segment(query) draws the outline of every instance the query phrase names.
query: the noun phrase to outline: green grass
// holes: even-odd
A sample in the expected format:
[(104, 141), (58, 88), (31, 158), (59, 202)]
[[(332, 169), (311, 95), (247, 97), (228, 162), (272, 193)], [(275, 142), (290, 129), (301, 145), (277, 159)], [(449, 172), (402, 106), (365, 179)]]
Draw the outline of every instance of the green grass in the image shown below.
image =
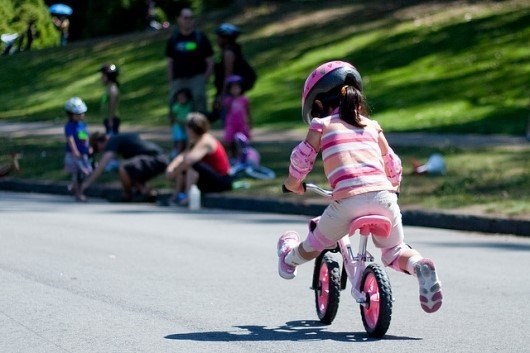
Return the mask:
[[(395, 148), (403, 162), (404, 176), (401, 186), (400, 204), (403, 208), (440, 209), (450, 212), (454, 211), (474, 214), (523, 218), (530, 219), (530, 161), (527, 157), (530, 150), (530, 145), (520, 147), (496, 147), (464, 149), (456, 148), (431, 148), (403, 147)], [(253, 195), (280, 197), (280, 188), (278, 187), (287, 175), (289, 157), (292, 146), (277, 144), (260, 144), (258, 147), (263, 159), (263, 164), (275, 170), (279, 178), (272, 181), (253, 181)], [(442, 176), (424, 176), (412, 175), (412, 160), (425, 162), (432, 153), (441, 153), (444, 157), (447, 167), (447, 173)], [(306, 180), (327, 187), (327, 182), (324, 176), (321, 160), (317, 159), (316, 166)], [(300, 199), (298, 195), (281, 195), (285, 198)], [(248, 192), (242, 189), (241, 193)]]
[[(250, 93), (255, 124), (259, 126), (301, 128), (299, 101), (302, 83), (310, 71), (320, 63), (333, 59), (347, 60), (355, 64), (363, 74), (366, 94), (374, 117), (389, 131), (429, 131), (434, 132), (523, 134), (528, 114), (530, 65), (530, 3), (521, 0), (483, 1), (470, 4), (460, 1), (408, 1), (365, 1), (328, 1), (324, 9), (318, 2), (302, 2), (263, 6), (244, 12), (220, 12), (204, 15), (201, 26), (215, 43), (213, 28), (222, 21), (231, 21), (242, 26), (244, 33), (240, 41), (259, 74), (258, 86)], [(123, 36), (73, 43), (66, 47), (34, 51), (1, 58), (0, 73), (0, 119), (31, 121), (63, 119), (62, 105), (70, 96), (79, 95), (89, 104), (89, 122), (99, 127), (99, 98), (103, 90), (97, 70), (103, 62), (113, 62), (121, 67), (122, 94), (121, 115), (126, 124), (162, 125), (166, 123), (167, 84), (164, 45), (169, 32), (134, 33)]]
[[(530, 152), (530, 145), (519, 147), (494, 147), (469, 149), (447, 148), (440, 149), (404, 147), (394, 148), (402, 160), (404, 168), (404, 179), (401, 186), (400, 204), (402, 208), (440, 209), (450, 212), (461, 212), (530, 219), (530, 161), (527, 157)], [(21, 151), (24, 158), (20, 161), (22, 172), (14, 177), (31, 180), (66, 181), (70, 178), (63, 170), (64, 144), (62, 136), (54, 137), (33, 136), (21, 138), (8, 138), (3, 140), (2, 151)], [(295, 143), (260, 143), (255, 145), (261, 153), (262, 164), (276, 171), (277, 179), (266, 181), (246, 179), (251, 185), (251, 189), (233, 190), (234, 194), (250, 194), (261, 197), (290, 199), (302, 201), (308, 197), (302, 198), (296, 195), (282, 195), (279, 187), (287, 174), (290, 152)], [(413, 159), (425, 162), (431, 153), (440, 153), (444, 156), (447, 166), (447, 174), (443, 176), (411, 176)], [(327, 186), (320, 159), (318, 159), (314, 171), (307, 177), (308, 181)], [(118, 176), (113, 172), (103, 174), (98, 183), (119, 186)], [(151, 181), (151, 185), (159, 189), (170, 189), (171, 185), (163, 175)], [(8, 153), (1, 153), (0, 164), (8, 163)], [(164, 148), (169, 148), (170, 144), (164, 141), (158, 141)]]
[[(327, 1), (324, 8), (318, 1), (263, 5), (245, 12), (229, 10), (204, 15), (201, 26), (215, 43), (213, 31), (218, 23), (228, 21), (241, 25), (244, 30), (241, 40), (245, 51), (260, 75), (257, 85), (250, 95), (255, 126), (273, 128), (304, 128), (300, 118), (300, 92), (304, 79), (314, 67), (327, 60), (340, 59), (354, 63), (363, 75), (365, 91), (374, 118), (379, 121), (387, 132), (408, 131), (523, 135), (528, 115), (530, 84), (530, 2), (521, 0), (467, 2), (461, 1)], [(64, 47), (28, 52), (0, 58), (0, 119), (8, 121), (65, 121), (62, 105), (70, 96), (79, 95), (88, 102), (88, 123), (92, 131), (100, 127), (99, 100), (103, 90), (97, 70), (103, 62), (114, 62), (121, 67), (122, 98), (120, 112), (125, 125), (166, 126), (166, 100), (168, 91), (164, 46), (169, 32), (138, 33), (74, 43)], [(440, 208), (450, 211), (462, 211), (530, 218), (530, 172), (529, 147), (518, 148), (455, 149), (395, 148), (403, 160), (406, 174), (410, 173), (412, 159), (426, 160), (431, 153), (440, 152), (446, 159), (449, 173), (442, 177), (422, 177), (406, 175), (400, 199), (402, 207)], [(0, 163), (6, 161), (8, 151), (24, 152), (21, 179), (68, 180), (63, 168), (63, 136), (51, 137), (3, 138), (0, 150)], [(251, 194), (272, 197), (280, 196), (279, 186), (285, 175), (292, 145), (284, 144), (258, 144), (264, 165), (276, 170), (278, 178), (271, 181), (251, 181)], [(309, 180), (325, 185), (319, 163)], [(116, 175), (110, 173), (99, 180), (104, 183), (117, 183)], [(162, 176), (152, 182), (157, 188), (170, 186)], [(237, 190), (233, 193), (248, 193), (250, 190)], [(293, 195), (281, 195), (288, 198), (298, 198)]]

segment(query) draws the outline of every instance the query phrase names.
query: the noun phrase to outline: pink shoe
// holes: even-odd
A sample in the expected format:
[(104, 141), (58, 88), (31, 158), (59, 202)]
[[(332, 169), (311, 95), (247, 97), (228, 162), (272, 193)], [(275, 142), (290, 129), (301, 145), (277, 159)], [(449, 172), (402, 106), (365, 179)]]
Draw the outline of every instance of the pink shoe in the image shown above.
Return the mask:
[(285, 263), (285, 258), (289, 252), (293, 250), (299, 243), (299, 237), (297, 233), (293, 231), (286, 232), (279, 238), (277, 246), (278, 254), (279, 258), (278, 263), (278, 271), (280, 276), (285, 279), (293, 279), (296, 275), (296, 266), (289, 265)]
[(441, 283), (437, 276), (435, 266), (432, 260), (424, 258), (416, 263), (415, 267), (415, 271), (419, 284), (420, 295), (419, 297), (421, 306), (424, 311), (428, 313), (433, 313), (441, 308), (443, 296), (441, 288)]

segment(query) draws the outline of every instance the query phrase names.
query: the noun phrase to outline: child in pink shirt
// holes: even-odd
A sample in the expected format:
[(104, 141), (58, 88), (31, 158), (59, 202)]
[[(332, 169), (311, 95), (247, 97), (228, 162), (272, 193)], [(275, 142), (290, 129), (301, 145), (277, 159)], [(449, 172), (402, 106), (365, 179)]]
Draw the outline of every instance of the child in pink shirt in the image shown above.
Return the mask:
[(302, 118), (310, 127), (304, 141), (294, 148), (290, 160), (289, 175), (283, 184), (286, 189), (299, 194), (304, 194), (303, 181), (313, 167), (317, 154), (321, 152), (326, 176), (333, 190), (332, 195), (333, 199), (305, 240), (300, 241), (298, 233), (291, 231), (284, 233), (278, 241), (277, 248), (279, 258), (278, 269), (280, 276), (285, 279), (295, 278), (297, 266), (316, 258), (323, 250), (335, 247), (338, 240), (348, 233), (349, 226), (353, 219), (371, 214), (386, 216), (393, 223), (389, 237), (373, 235), (373, 243), (381, 250), (383, 263), (395, 270), (415, 276), (418, 280), (420, 304), (424, 311), (430, 313), (437, 311), (442, 305), (442, 290), (433, 261), (424, 257), (405, 243), (400, 209), (397, 202), (396, 190), (400, 185), (402, 173), (401, 161), (390, 147), (379, 124), (367, 117), (367, 111), (362, 90), (362, 79), (357, 69), (347, 62), (333, 61), (321, 65), (310, 74), (305, 83), (302, 96)]
[(250, 100), (243, 94), (242, 87), (242, 77), (235, 75), (228, 77), (227, 84), (227, 89), (228, 95), (225, 97), (223, 102), (227, 113), (225, 123), (225, 128), (224, 141), (229, 150), (232, 157), (236, 157), (237, 151), (237, 147), (234, 138), (237, 133), (241, 133), (250, 139), (250, 131), (251, 127), (250, 120)]

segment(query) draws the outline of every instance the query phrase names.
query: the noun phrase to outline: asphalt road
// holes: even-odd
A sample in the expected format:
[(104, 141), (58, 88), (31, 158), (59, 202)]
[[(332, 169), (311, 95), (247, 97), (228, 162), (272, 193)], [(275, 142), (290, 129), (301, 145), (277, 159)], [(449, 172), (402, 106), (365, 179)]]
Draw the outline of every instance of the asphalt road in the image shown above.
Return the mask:
[(137, 204), (118, 204), (95, 200), (85, 204), (75, 203), (69, 196), (0, 192), (0, 352), (220, 352), (413, 352), (528, 352), (530, 319), (529, 293), (530, 239), (416, 227), (405, 227), (407, 242), (436, 261), (444, 286), (445, 304), (437, 314), (424, 314), (418, 303), (416, 282), (412, 277), (389, 270), (395, 301), (391, 326), (384, 340), (370, 340), (364, 332), (358, 309), (345, 290), (336, 320), (331, 326), (322, 326), (316, 321), (313, 294), (309, 289), (312, 264), (299, 268), (299, 277), (289, 282), (277, 276), (275, 247), (278, 235), (289, 228), (305, 233), (307, 217), (262, 213), (250, 213), (226, 210), (204, 210), (193, 212), (184, 209)]

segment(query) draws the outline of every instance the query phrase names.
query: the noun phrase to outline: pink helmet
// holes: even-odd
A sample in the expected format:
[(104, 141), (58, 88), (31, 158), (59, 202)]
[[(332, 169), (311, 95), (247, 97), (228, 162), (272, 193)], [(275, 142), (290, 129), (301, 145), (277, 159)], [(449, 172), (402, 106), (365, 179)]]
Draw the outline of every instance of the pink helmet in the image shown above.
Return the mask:
[(362, 91), (362, 79), (359, 73), (355, 67), (347, 62), (339, 61), (332, 61), (323, 64), (316, 68), (307, 78), (305, 82), (302, 94), (302, 117), (305, 123), (309, 124), (312, 118), (311, 113), (313, 103), (319, 93), (325, 93), (338, 86), (343, 85), (350, 80), (356, 82)]

